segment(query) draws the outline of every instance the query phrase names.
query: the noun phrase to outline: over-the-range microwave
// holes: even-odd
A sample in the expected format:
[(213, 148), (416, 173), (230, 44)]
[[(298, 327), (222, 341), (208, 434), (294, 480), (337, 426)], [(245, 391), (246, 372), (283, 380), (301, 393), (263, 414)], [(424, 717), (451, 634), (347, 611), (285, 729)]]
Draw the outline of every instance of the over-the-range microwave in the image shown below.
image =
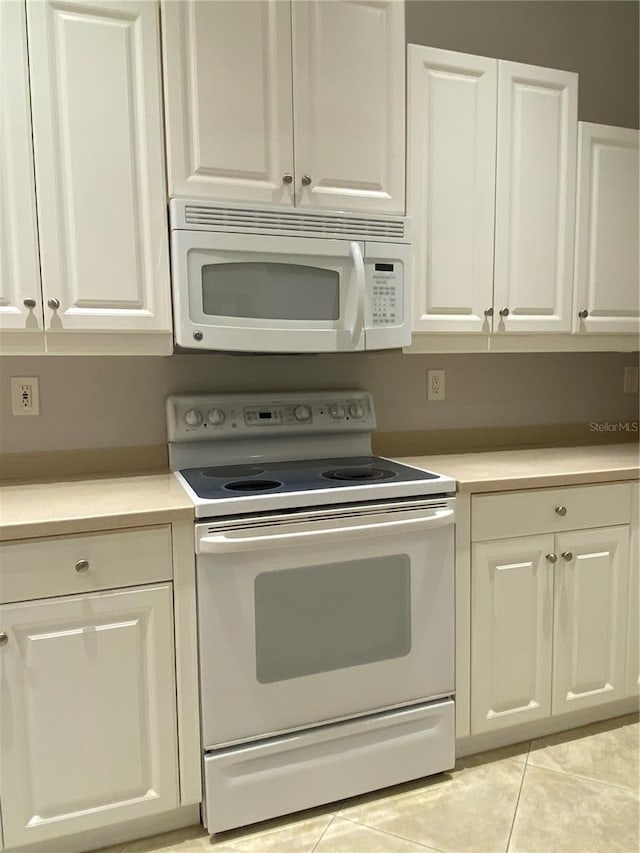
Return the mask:
[(406, 218), (288, 209), (224, 205), (201, 200), (173, 199), (170, 203), (172, 281), (176, 344), (182, 348), (223, 351), (287, 353), (347, 352), (396, 348), (410, 344), (410, 253), (409, 222)]

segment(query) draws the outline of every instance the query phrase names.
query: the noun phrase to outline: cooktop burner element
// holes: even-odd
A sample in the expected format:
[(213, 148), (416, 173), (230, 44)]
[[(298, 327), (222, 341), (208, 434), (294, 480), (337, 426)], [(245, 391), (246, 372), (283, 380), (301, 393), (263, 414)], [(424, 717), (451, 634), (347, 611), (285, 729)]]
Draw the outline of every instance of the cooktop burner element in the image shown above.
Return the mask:
[(323, 472), (321, 476), (328, 479), (343, 480), (352, 482), (359, 481), (372, 481), (392, 478), (396, 476), (394, 472), (388, 469), (380, 468), (339, 468), (339, 469)]
[(452, 479), (397, 462), (371, 455), (371, 435), (376, 425), (371, 396), (363, 391), (331, 391), (326, 392), (232, 395), (195, 395), (170, 397), (167, 401), (170, 465), (195, 505), (197, 518), (202, 518), (402, 498), (453, 494), (456, 485)]

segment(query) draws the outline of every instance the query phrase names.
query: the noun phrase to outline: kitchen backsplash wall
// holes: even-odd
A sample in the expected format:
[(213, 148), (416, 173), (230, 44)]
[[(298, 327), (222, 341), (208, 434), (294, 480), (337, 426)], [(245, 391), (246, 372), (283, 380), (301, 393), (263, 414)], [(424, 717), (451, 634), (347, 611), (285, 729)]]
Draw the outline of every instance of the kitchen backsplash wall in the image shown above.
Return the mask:
[[(638, 417), (638, 394), (623, 394), (623, 366), (638, 364), (638, 353), (503, 354), (420, 356), (389, 352), (350, 355), (278, 356), (177, 355), (169, 358), (100, 358), (58, 357), (3, 358), (0, 364), (0, 449), (1, 453), (165, 444), (166, 438), (164, 403), (167, 394), (180, 392), (293, 390), (354, 387), (368, 390), (374, 395), (380, 432), (562, 424), (583, 424), (586, 433), (591, 422), (631, 421)], [(41, 415), (33, 418), (10, 415), (10, 376), (39, 376)], [(426, 373), (429, 368), (446, 370), (446, 400), (439, 402), (426, 401)]]

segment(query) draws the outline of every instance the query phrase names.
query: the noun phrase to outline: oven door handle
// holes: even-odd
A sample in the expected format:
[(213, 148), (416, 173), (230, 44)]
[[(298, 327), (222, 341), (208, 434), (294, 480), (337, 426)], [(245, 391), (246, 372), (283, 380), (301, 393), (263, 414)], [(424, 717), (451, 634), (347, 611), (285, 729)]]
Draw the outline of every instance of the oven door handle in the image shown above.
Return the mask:
[(305, 544), (311, 540), (320, 540), (332, 538), (336, 540), (362, 538), (377, 534), (396, 533), (428, 530), (453, 523), (454, 510), (448, 508), (436, 511), (427, 517), (415, 518), (370, 524), (356, 525), (342, 528), (336, 527), (325, 529), (276, 534), (261, 536), (229, 537), (222, 533), (201, 537), (199, 541), (199, 553), (226, 553)]

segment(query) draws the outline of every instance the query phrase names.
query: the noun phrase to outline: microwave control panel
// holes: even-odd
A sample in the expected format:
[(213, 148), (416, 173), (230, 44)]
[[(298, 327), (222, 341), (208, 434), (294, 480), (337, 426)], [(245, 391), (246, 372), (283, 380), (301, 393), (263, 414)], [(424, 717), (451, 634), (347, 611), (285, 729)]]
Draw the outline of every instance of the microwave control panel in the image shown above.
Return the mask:
[(365, 276), (367, 295), (367, 310), (364, 324), (369, 328), (401, 325), (403, 319), (403, 263), (396, 260), (367, 260), (365, 264)]

